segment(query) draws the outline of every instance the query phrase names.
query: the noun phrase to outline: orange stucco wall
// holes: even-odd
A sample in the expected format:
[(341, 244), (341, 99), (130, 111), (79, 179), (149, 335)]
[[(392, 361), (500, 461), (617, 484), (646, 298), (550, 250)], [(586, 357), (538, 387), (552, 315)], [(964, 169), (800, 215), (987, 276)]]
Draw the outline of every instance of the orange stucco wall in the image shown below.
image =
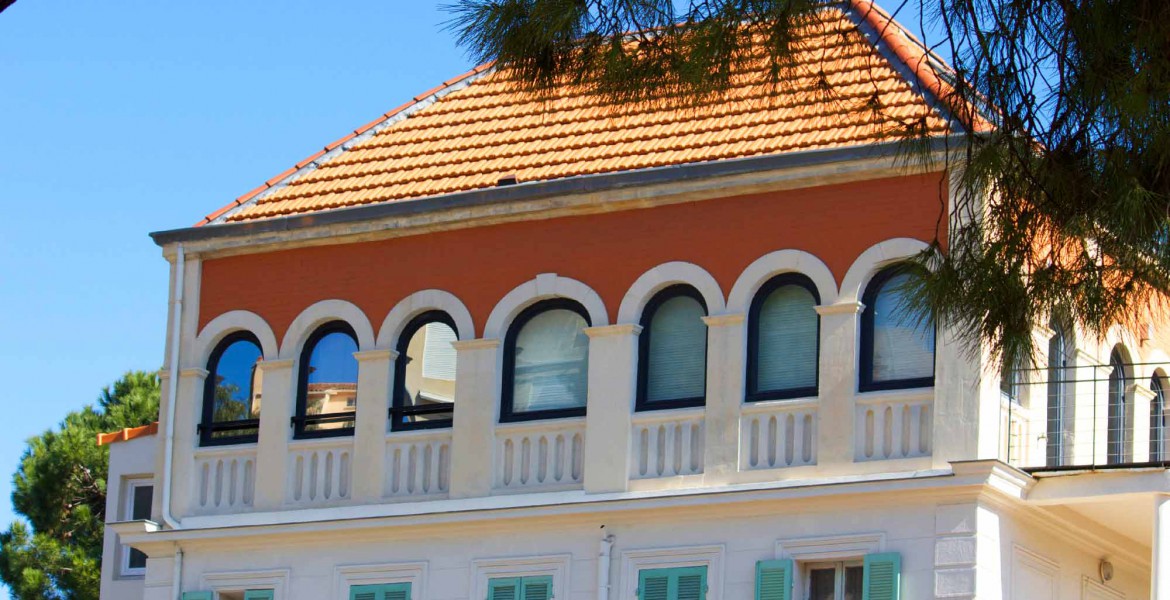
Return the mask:
[(936, 173), (600, 214), (505, 224), (364, 243), (314, 247), (209, 260), (203, 265), (199, 327), (226, 311), (240, 309), (256, 312), (270, 324), (279, 341), (296, 315), (315, 302), (328, 299), (346, 299), (364, 310), (375, 329), (397, 302), (414, 291), (430, 288), (444, 289), (458, 296), (470, 310), (479, 334), (495, 304), (513, 288), (540, 273), (553, 273), (583, 281), (604, 299), (612, 321), (629, 286), (647, 269), (672, 260), (690, 261), (710, 271), (727, 294), (744, 268), (764, 253), (792, 247), (817, 255), (832, 271), (839, 282), (858, 255), (877, 242), (897, 236), (933, 240), (940, 211), (941, 175)]

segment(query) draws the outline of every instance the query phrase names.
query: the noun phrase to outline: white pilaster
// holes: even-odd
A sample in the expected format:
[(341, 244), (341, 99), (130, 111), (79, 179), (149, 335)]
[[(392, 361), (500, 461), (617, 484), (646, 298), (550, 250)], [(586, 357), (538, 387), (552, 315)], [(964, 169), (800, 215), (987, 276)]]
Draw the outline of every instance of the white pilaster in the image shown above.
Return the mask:
[(194, 461), (194, 451), (198, 444), (196, 432), (200, 419), (204, 387), (208, 371), (201, 368), (190, 368), (181, 370), (178, 385), (178, 397), (174, 423), (175, 428), (173, 441), (174, 445), (172, 472), (171, 514), (181, 518), (187, 514), (193, 505)]
[(288, 452), (288, 443), (291, 429), (290, 421), (295, 400), (294, 371), (294, 359), (261, 361), (258, 366), (261, 372), (262, 398), (257, 454), (256, 483), (254, 505), (257, 510), (278, 510), (284, 502), (285, 476)]
[(589, 360), (585, 455), (584, 488), (586, 492), (593, 493), (626, 491), (628, 485), (630, 453), (631, 421), (635, 398), (637, 377), (638, 336), (642, 328), (634, 323), (588, 328), (584, 330), (589, 339)]
[(740, 411), (744, 397), (746, 345), (745, 314), (740, 313), (703, 317), (708, 328), (707, 392), (705, 424), (706, 438), (704, 442), (704, 481), (712, 484), (727, 483), (734, 477), (738, 469)]
[(1157, 495), (1154, 501), (1154, 521), (1152, 545), (1151, 580), (1151, 600), (1170, 600), (1170, 495)]
[(853, 462), (855, 451), (853, 446), (855, 419), (854, 397), (856, 389), (856, 366), (859, 315), (865, 307), (860, 302), (846, 302), (816, 307), (820, 316), (819, 391), (817, 464), (823, 469), (830, 470), (847, 469)]
[(450, 497), (457, 498), (485, 496), (491, 494), (496, 415), (500, 391), (499, 360), (500, 340), (486, 338), (453, 342), (457, 356), (451, 467)]
[(353, 471), (354, 499), (359, 502), (374, 502), (381, 498), (385, 473), (384, 467), (391, 375), (397, 353), (391, 350), (372, 350), (353, 353), (358, 362), (358, 378), (354, 440)]

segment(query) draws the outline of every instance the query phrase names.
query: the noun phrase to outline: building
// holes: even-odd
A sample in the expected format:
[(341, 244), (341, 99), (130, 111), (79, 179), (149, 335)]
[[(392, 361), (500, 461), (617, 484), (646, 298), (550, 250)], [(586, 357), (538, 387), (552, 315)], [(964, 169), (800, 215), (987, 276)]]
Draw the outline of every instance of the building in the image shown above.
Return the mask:
[(516, 92), (504, 73), (483, 67), (449, 81), (347, 135), (190, 228), (153, 234), (171, 265), (171, 313), (162, 378), (165, 397), (158, 429), (114, 433), (102, 599), (203, 600), (545, 600), (801, 600), (964, 598), (1170, 600), (1170, 488), (1166, 468), (1165, 355), (1159, 326), (1092, 339), (1059, 322), (1036, 334), (1047, 349), (1040, 370), (1008, 369), (962, 350), (948, 333), (895, 309), (907, 259), (934, 238), (952, 174), (898, 161), (895, 123), (913, 120), (940, 134), (963, 123), (940, 100), (947, 86), (910, 36), (865, 0), (853, 0), (808, 29), (792, 86), (777, 93), (746, 82), (722, 100), (692, 110), (607, 108), (581, 89), (538, 100)]

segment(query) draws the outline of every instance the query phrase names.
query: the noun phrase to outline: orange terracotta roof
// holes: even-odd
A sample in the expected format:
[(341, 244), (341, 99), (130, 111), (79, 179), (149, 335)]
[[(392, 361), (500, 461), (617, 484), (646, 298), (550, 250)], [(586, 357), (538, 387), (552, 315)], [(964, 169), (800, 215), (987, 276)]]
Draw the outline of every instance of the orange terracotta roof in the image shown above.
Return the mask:
[[(451, 80), (353, 132), (204, 219), (201, 223), (239, 222), (496, 187), (504, 177), (514, 175), (520, 183), (798, 151), (862, 145), (889, 140), (905, 131), (905, 123), (924, 123), (929, 133), (948, 133), (948, 120), (933, 107), (949, 89), (911, 37), (867, 0), (850, 0), (849, 12), (834, 8), (824, 9), (821, 23), (804, 30), (792, 77), (776, 89), (765, 81), (763, 64), (738, 75), (728, 95), (696, 108), (649, 106), (615, 109), (587, 90), (567, 87), (546, 98), (519, 93), (507, 73), (484, 66)], [(867, 40), (858, 24), (883, 41), (880, 47)], [(910, 77), (933, 98), (924, 97), (906, 78)]]
[(125, 428), (119, 431), (108, 433), (101, 433), (97, 434), (97, 445), (100, 446), (114, 443), (127, 441), (146, 436), (155, 435), (158, 431), (158, 422), (147, 425), (133, 428)]

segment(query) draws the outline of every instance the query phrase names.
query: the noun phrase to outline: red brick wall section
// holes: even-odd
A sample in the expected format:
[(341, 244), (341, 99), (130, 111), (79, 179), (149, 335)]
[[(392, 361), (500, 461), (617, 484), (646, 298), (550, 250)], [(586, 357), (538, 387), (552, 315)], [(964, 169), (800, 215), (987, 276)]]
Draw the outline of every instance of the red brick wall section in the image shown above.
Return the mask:
[(629, 286), (647, 270), (667, 261), (689, 261), (706, 269), (717, 279), (726, 295), (745, 267), (764, 254), (781, 249), (801, 249), (823, 259), (839, 282), (857, 256), (871, 245), (897, 236), (933, 240), (941, 208), (941, 174), (934, 173), (608, 213), (497, 225), (355, 244), (322, 246), (208, 260), (203, 266), (200, 327), (226, 311), (240, 309), (257, 313), (270, 324), (278, 340), (299, 313), (315, 302), (328, 299), (346, 299), (364, 310), (375, 329), (398, 301), (416, 291), (435, 287), (456, 294), (470, 310), (479, 334), (495, 304), (511, 289), (541, 273), (553, 273), (585, 282), (604, 299), (612, 321)]

